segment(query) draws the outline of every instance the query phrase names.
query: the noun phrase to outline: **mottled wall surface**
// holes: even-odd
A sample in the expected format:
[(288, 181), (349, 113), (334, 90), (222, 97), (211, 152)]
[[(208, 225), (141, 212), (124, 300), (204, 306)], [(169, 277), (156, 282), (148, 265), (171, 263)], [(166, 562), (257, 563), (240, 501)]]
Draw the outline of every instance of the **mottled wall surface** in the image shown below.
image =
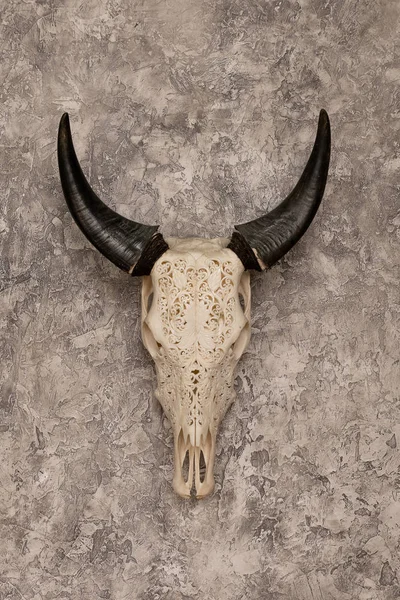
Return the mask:
[[(45, 0), (37, 1), (1, 1), (0, 318), (0, 451), (0, 599), (31, 600), (166, 600), (389, 600), (400, 597), (400, 414), (399, 397), (400, 127), (399, 4), (388, 0), (258, 0)], [(331, 173), (324, 200), (314, 223), (300, 243), (267, 274), (254, 274), (252, 340), (236, 374), (237, 400), (225, 418), (218, 440), (215, 494), (204, 502), (184, 501), (172, 492), (172, 433), (153, 394), (156, 375), (139, 337), (140, 281), (129, 278), (95, 252), (70, 218), (60, 188), (55, 148), (58, 121), (63, 111), (70, 113), (77, 152), (95, 190), (120, 213), (147, 223), (160, 222), (164, 235), (228, 236), (234, 224), (261, 215), (291, 189), (309, 155), (321, 106), (331, 115), (333, 144)]]

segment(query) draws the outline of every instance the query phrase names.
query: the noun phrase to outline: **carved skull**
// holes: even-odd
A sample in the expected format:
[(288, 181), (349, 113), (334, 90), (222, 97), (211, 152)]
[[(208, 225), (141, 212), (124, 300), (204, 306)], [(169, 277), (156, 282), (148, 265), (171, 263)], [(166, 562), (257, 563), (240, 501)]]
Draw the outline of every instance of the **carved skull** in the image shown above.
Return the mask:
[(144, 344), (155, 362), (158, 383), (156, 394), (173, 428), (175, 469), (173, 483), (175, 491), (182, 497), (205, 497), (214, 490), (214, 462), (217, 432), (220, 422), (235, 397), (233, 383), (235, 368), (250, 339), (250, 269), (263, 270), (269, 268), (287, 252), (304, 234), (315, 215), (323, 195), (328, 172), (330, 152), (330, 127), (327, 113), (321, 110), (315, 143), (308, 162), (296, 187), (275, 209), (253, 221), (237, 226), (230, 239), (165, 238), (157, 231), (158, 227), (143, 225), (122, 217), (105, 205), (95, 194), (84, 177), (73, 147), (68, 115), (64, 114), (60, 123), (58, 142), (58, 157), (62, 186), (69, 209), (78, 225), (93, 245), (115, 264), (130, 274), (143, 276), (142, 295), (142, 336)]
[[(156, 395), (173, 427), (175, 452), (174, 488), (180, 495), (189, 497), (194, 476), (197, 497), (203, 497), (211, 492), (214, 486), (213, 467), (217, 428), (227, 409), (234, 399), (233, 383), (234, 369), (250, 338), (250, 278), (236, 254), (226, 247), (230, 240), (218, 239), (210, 240), (194, 239), (167, 239), (169, 249), (156, 262), (149, 276), (144, 278), (142, 290), (142, 338), (156, 365), (158, 384)], [(187, 480), (183, 478), (182, 469), (187, 452), (189, 466)], [(243, 299), (244, 309), (241, 305), (240, 294)], [(148, 298), (153, 294), (151, 306)], [(200, 466), (201, 462), (204, 466), (204, 474)]]

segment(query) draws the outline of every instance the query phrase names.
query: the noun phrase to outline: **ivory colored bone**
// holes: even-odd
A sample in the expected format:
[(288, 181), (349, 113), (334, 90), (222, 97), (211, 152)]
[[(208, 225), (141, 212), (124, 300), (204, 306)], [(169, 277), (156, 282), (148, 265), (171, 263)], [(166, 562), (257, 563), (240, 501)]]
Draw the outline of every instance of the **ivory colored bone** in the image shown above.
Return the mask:
[[(189, 497), (194, 483), (195, 495), (200, 498), (210, 494), (214, 487), (213, 467), (218, 426), (235, 396), (233, 381), (235, 368), (250, 339), (250, 278), (236, 254), (227, 247), (229, 239), (179, 239), (171, 238), (166, 240), (169, 248), (155, 264), (150, 276), (143, 278), (142, 297), (142, 335), (144, 344), (155, 361), (158, 384), (156, 394), (173, 428), (175, 469), (173, 487), (180, 496)], [(182, 468), (188, 454), (188, 477), (183, 476)], [(204, 473), (199, 469), (202, 461)], [(243, 309), (239, 296), (243, 298)]]

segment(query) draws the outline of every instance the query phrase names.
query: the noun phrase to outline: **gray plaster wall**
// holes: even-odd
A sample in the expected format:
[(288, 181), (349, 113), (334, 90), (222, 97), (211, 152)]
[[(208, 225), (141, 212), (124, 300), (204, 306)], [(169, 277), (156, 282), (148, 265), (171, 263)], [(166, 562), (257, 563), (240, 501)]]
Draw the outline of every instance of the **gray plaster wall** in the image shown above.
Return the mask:
[[(388, 0), (143, 0), (1, 1), (0, 320), (0, 449), (0, 599), (15, 600), (188, 600), (389, 600), (400, 597), (399, 237), (400, 123), (399, 3)], [(172, 433), (153, 394), (156, 373), (139, 337), (140, 283), (119, 271), (91, 247), (70, 218), (60, 189), (55, 147), (58, 122), (64, 110), (70, 113), (77, 152), (96, 192), (120, 213), (146, 223), (161, 222), (164, 235), (229, 236), (234, 224), (259, 216), (282, 198), (297, 180), (311, 148), (321, 106), (330, 113), (333, 139), (331, 173), (325, 197), (314, 223), (300, 243), (268, 273), (253, 275), (252, 340), (236, 374), (237, 400), (225, 418), (218, 439), (215, 493), (206, 501), (182, 500), (172, 491)]]

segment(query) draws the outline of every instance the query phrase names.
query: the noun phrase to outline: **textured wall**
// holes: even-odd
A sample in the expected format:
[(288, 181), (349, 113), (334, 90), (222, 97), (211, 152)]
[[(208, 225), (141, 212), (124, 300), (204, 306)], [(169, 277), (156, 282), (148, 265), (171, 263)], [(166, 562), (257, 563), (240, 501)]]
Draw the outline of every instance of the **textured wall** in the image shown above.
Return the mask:
[[(399, 236), (400, 127), (399, 6), (388, 0), (87, 0), (1, 1), (1, 141), (0, 416), (0, 598), (32, 600), (159, 600), (389, 600), (400, 597)], [(75, 144), (83, 166), (99, 195), (124, 215), (146, 222), (161, 222), (164, 235), (228, 236), (234, 224), (261, 214), (292, 188), (308, 156), (321, 106), (331, 114), (333, 145), (331, 174), (323, 204), (308, 234), (270, 273), (253, 275), (253, 330), (251, 344), (237, 371), (237, 401), (225, 418), (218, 441), (215, 494), (203, 502), (183, 501), (172, 492), (172, 434), (153, 393), (156, 376), (139, 338), (139, 281), (130, 279), (95, 252), (71, 220), (60, 190), (55, 149), (58, 120), (65, 109), (71, 114)]]

